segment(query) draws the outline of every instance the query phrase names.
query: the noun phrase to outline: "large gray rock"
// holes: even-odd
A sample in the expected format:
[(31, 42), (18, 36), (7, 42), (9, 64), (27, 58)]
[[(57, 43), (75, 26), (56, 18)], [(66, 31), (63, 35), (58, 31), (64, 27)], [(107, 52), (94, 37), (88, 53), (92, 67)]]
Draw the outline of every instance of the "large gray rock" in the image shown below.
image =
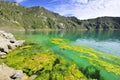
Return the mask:
[(17, 80), (21, 80), (21, 79), (23, 75), (23, 71), (21, 70), (16, 70), (15, 74), (12, 75), (11, 78)]
[(10, 33), (7, 33), (3, 31), (0, 31), (0, 35), (1, 37), (6, 39), (10, 41), (11, 42), (15, 42), (16, 40), (14, 36)]
[(0, 80), (11, 80), (9, 76), (4, 75), (0, 75)]
[(25, 40), (19, 40), (17, 41), (13, 44), (17, 47), (18, 47), (22, 46), (25, 42)]
[(4, 32), (5, 31), (0, 31), (0, 55), (8, 53), (12, 50), (23, 45), (25, 41), (26, 40), (16, 40), (14, 36), (10, 33)]
[(0, 39), (0, 51), (3, 52), (8, 53), (9, 52), (8, 45), (9, 44), (10, 44), (8, 40), (6, 39), (2, 39), (4, 40)]
[(38, 76), (36, 75), (32, 75), (32, 76), (27, 79), (30, 80), (36, 80), (34, 79)]
[(22, 70), (16, 70), (12, 68), (7, 66), (7, 65), (3, 63), (1, 64), (0, 65), (0, 80), (30, 80), (27, 78), (29, 78), (25, 73), (24, 74)]
[(6, 54), (6, 53), (0, 51), (0, 56), (2, 56)]
[(3, 76), (9, 77), (13, 75), (14, 73), (15, 75), (15, 70), (14, 69), (7, 66), (6, 64), (2, 63), (0, 66), (0, 75), (5, 75)]
[(0, 57), (1, 59), (6, 58), (6, 53), (0, 51)]

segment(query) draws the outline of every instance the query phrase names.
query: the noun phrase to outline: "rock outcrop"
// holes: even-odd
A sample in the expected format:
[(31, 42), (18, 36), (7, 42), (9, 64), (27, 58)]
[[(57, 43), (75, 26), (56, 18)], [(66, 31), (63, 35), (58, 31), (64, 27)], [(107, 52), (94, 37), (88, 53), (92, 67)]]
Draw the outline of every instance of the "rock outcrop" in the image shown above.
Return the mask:
[[(22, 46), (25, 42), (25, 40), (16, 40), (14, 36), (10, 33), (4, 32), (5, 31), (0, 31), (0, 58), (5, 58), (6, 57), (6, 53), (7, 54), (12, 50), (13, 50), (18, 47)], [(33, 80), (38, 76), (35, 75), (30, 76), (32, 77), (26, 76), (28, 75), (22, 72), (24, 71), (20, 70), (17, 70), (6, 65), (7, 64), (2, 63), (1, 65), (0, 63), (0, 80)]]
[(2, 63), (0, 66), (0, 80), (28, 80), (28, 76), (24, 73), (23, 72), (22, 70), (16, 70), (7, 66), (6, 64)]
[(6, 56), (4, 55), (8, 53), (12, 50), (13, 50), (18, 47), (22, 46), (24, 44), (25, 40), (16, 40), (14, 36), (10, 33), (4, 32), (5, 31), (0, 31), (0, 57), (3, 58)]

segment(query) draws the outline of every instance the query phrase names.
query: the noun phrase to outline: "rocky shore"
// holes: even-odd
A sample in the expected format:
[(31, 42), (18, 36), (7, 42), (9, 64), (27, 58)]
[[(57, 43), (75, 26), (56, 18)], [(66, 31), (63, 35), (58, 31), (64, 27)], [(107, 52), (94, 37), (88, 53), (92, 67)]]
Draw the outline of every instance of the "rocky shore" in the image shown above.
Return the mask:
[(27, 80), (28, 78), (28, 77), (25, 73), (24, 74), (22, 70), (16, 70), (7, 66), (6, 64), (2, 63), (0, 66), (0, 80)]
[(14, 36), (10, 33), (8, 33), (4, 31), (0, 31), (0, 57), (3, 58), (4, 58), (6, 54), (7, 54), (12, 50), (13, 50), (18, 47), (22, 46), (25, 42), (25, 40), (16, 40)]
[[(0, 58), (5, 58), (6, 57), (6, 53), (7, 55), (8, 53), (16, 48), (21, 46), (24, 45), (25, 41), (26, 40), (16, 40), (14, 36), (10, 33), (8, 33), (4, 31), (0, 31)], [(6, 64), (2, 63), (0, 65), (0, 80), (28, 80), (28, 77), (25, 73), (24, 74), (22, 70), (18, 70), (8, 67)]]

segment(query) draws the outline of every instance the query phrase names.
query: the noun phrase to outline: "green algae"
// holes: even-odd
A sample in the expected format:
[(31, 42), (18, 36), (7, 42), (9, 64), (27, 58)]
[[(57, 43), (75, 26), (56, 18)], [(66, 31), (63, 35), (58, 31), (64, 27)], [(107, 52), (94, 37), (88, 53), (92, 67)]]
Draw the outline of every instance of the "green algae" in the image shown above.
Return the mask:
[(71, 80), (71, 77), (66, 76), (69, 75), (73, 77), (75, 78), (73, 79), (79, 80), (85, 78), (86, 80), (86, 78), (82, 73), (77, 67), (74, 63), (74, 66), (70, 65), (68, 65), (66, 60), (61, 57), (57, 55), (55, 55), (53, 51), (49, 49), (34, 43), (28, 43), (23, 46), (18, 48), (17, 49), (10, 52), (5, 59), (0, 59), (1, 62), (3, 62), (9, 66), (14, 68), (16, 69), (20, 69), (24, 71), (28, 76), (37, 75), (37, 78), (34, 80)]
[[(50, 39), (50, 42), (53, 44), (58, 45), (59, 48), (65, 50), (69, 51), (67, 50), (74, 51), (71, 53), (73, 53), (77, 56), (79, 56), (80, 60), (78, 61), (82, 64), (86, 64), (84, 63), (88, 64), (86, 63), (89, 62), (89, 65), (94, 66), (97, 70), (98, 72), (103, 69), (107, 72), (109, 72), (115, 74), (116, 76), (120, 76), (120, 65), (119, 60), (120, 62), (120, 58), (119, 56), (115, 56), (107, 53), (105, 53), (95, 50), (94, 49), (87, 46), (82, 45), (78, 46), (69, 44), (67, 40), (59, 38), (54, 38)], [(86, 76), (85, 70), (84, 70), (87, 66), (88, 68), (88, 65), (86, 66), (83, 65), (77, 64), (80, 65), (81, 69), (85, 74)], [(102, 73), (96, 76), (98, 77), (95, 78), (100, 79), (100, 77)], [(92, 78), (91, 73), (87, 76), (91, 76), (89, 77)], [(83, 62), (83, 59), (85, 59), (88, 61)]]
[[(56, 46), (55, 48), (56, 50), (63, 55), (71, 56), (71, 58), (73, 62), (70, 64), (68, 64), (69, 60), (65, 59), (62, 57), (58, 55), (55, 55), (58, 53), (53, 50), (52, 51), (52, 46), (49, 48), (42, 45), (42, 46), (36, 43), (27, 43), (23, 46), (16, 49), (9, 53), (5, 59), (1, 59), (0, 62), (3, 62), (10, 66), (14, 68), (23, 70), (29, 76), (33, 75), (37, 75), (37, 78), (34, 80), (104, 80), (102, 79), (106, 80), (109, 78), (104, 78), (104, 74), (108, 74), (112, 76), (120, 76), (120, 62), (119, 64), (120, 59), (119, 56), (116, 56), (101, 52), (87, 46), (82, 45), (78, 46), (69, 44), (69, 41), (65, 39), (59, 38), (52, 38), (49, 40), (53, 45), (55, 44), (59, 49), (57, 50)], [(73, 56), (76, 55), (76, 57)], [(72, 52), (73, 54), (70, 53)], [(75, 63), (76, 61), (76, 65)]]
[(65, 74), (64, 80), (87, 80), (87, 79), (83, 73), (77, 69), (76, 65), (74, 64), (72, 65), (67, 69), (69, 69), (68, 73)]

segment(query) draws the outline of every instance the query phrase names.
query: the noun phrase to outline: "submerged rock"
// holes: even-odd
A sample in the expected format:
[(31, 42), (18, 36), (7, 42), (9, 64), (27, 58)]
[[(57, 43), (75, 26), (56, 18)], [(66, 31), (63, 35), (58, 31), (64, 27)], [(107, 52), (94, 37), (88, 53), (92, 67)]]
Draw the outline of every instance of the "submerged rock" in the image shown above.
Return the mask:
[(14, 36), (10, 33), (4, 32), (5, 31), (0, 31), (0, 57), (2, 54), (2, 56), (7, 53), (8, 53), (12, 50), (13, 50), (18, 47), (22, 46), (25, 42), (25, 40), (16, 40)]
[(32, 76), (27, 79), (29, 80), (33, 80), (38, 76), (36, 75), (32, 75)]

